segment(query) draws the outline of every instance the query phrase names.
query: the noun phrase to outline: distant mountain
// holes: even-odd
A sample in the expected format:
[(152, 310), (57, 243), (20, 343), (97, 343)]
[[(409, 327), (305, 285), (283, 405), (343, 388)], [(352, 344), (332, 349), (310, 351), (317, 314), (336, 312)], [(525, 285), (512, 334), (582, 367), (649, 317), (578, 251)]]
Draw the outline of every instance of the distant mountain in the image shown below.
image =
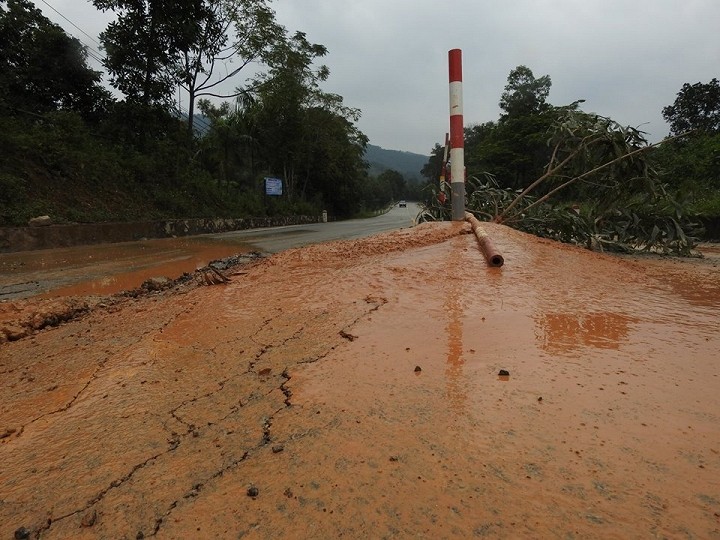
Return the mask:
[(423, 178), (420, 172), (429, 159), (429, 156), (404, 151), (390, 150), (368, 144), (366, 149), (365, 158), (369, 165), (369, 175), (376, 176), (387, 170), (395, 170), (403, 175), (409, 183), (418, 182)]

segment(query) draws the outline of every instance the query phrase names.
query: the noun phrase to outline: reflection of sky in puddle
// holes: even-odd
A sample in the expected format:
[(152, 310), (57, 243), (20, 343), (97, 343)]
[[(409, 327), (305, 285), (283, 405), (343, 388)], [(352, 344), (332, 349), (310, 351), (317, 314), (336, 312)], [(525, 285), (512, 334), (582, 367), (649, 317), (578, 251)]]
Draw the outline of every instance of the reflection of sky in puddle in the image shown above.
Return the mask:
[(618, 349), (621, 343), (627, 341), (631, 324), (637, 320), (620, 314), (606, 312), (582, 313), (544, 313), (536, 316), (536, 336), (542, 348), (551, 353), (559, 353), (571, 351), (583, 347), (593, 347), (603, 349)]
[[(451, 409), (458, 414), (464, 412), (466, 398), (466, 386), (463, 380), (463, 368), (465, 361), (462, 355), (463, 347), (463, 325), (462, 321), (463, 309), (460, 298), (463, 291), (457, 287), (453, 287), (451, 283), (447, 290), (445, 306), (445, 312), (450, 316), (446, 327), (448, 341), (447, 364), (446, 370), (447, 382), (447, 394)], [(453, 243), (449, 268), (459, 268), (459, 255), (461, 250), (458, 244), (461, 238), (457, 236)]]

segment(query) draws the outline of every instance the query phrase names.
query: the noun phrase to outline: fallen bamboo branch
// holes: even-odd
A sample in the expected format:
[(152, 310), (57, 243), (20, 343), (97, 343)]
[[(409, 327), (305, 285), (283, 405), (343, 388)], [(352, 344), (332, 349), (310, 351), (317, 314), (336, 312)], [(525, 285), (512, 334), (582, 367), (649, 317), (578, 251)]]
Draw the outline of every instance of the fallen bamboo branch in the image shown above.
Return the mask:
[(211, 266), (209, 266), (201, 270), (201, 273), (206, 285), (214, 285), (227, 283), (231, 280), (222, 273), (216, 269)]

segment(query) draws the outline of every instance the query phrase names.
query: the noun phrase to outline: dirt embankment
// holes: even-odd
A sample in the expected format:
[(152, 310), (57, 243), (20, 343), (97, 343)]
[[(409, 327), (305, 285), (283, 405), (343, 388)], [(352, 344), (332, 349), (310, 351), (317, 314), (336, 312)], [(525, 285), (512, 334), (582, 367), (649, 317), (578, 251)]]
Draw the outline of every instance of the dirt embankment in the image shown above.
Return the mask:
[(321, 537), (691, 537), (720, 537), (720, 331), (720, 279), (713, 261), (635, 260), (619, 259), (545, 241), (499, 226), (487, 226), (507, 265), (488, 269), (466, 225), (428, 224), (359, 241), (333, 243), (285, 252), (251, 265), (224, 285), (166, 290), (112, 304), (97, 303), (75, 320), (0, 346), (0, 536), (27, 535), (46, 538), (239, 537), (266, 538)]

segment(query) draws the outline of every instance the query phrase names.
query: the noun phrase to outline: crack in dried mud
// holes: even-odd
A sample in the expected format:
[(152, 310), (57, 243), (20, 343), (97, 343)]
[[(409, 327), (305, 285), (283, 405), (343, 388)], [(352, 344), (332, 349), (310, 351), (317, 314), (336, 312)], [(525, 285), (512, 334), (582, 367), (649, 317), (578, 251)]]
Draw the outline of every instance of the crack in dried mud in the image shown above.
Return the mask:
[(69, 410), (98, 376), (98, 372), (104, 367), (105, 363), (104, 361), (97, 366), (95, 370), (87, 381), (82, 387), (66, 404), (59, 408), (36, 417), (20, 427), (15, 434), (14, 438), (18, 438), (22, 436), (26, 428), (39, 421), (46, 418)]
[[(135, 465), (123, 476), (114, 480), (105, 488), (99, 492), (82, 507), (57, 517), (50, 516), (47, 523), (35, 532), (38, 537), (51, 530), (52, 526), (78, 515), (85, 515), (106, 498), (112, 490), (120, 489), (140, 471), (177, 450), (187, 437), (202, 437), (196, 425), (182, 416), (179, 412), (184, 408), (203, 399), (212, 397), (226, 389), (228, 383), (234, 379), (258, 374), (253, 368), (268, 352), (280, 350), (290, 342), (300, 339), (307, 328), (302, 326), (294, 331), (292, 335), (277, 339), (275, 343), (259, 343), (256, 338), (265, 329), (271, 326), (276, 316), (265, 320), (251, 337), (256, 344), (262, 347), (256, 354), (250, 370), (230, 376), (216, 383), (216, 389), (186, 399), (168, 411), (169, 416), (175, 421), (186, 428), (186, 432), (178, 434), (163, 421), (161, 426), (169, 433), (168, 447), (165, 451), (157, 453)], [(183, 496), (169, 504), (165, 512), (155, 520), (151, 532), (142, 535), (148, 537), (157, 535), (164, 524), (180, 504), (193, 504), (201, 495), (206, 486), (246, 461), (273, 441), (272, 426), (276, 415), (292, 406), (291, 400), (292, 392), (287, 386), (291, 379), (290, 370), (292, 366), (315, 363), (323, 359), (337, 347), (337, 343), (330, 346), (324, 351), (310, 358), (303, 358), (290, 365), (286, 365), (280, 375), (274, 376), (281, 379), (278, 384), (264, 394), (268, 395), (279, 390), (284, 397), (283, 406), (273, 411), (267, 416), (261, 419), (261, 439), (256, 445), (243, 453), (241, 457), (234, 460), (193, 485)], [(361, 320), (382, 307), (387, 300), (368, 297), (364, 300), (372, 306), (346, 324), (341, 332), (348, 332)], [(64, 406), (43, 416), (67, 411), (97, 377), (106, 362), (102, 362), (80, 391)], [(243, 407), (242, 399), (236, 404), (231, 406), (227, 414), (220, 419), (221, 424)], [(173, 320), (177, 318), (178, 314), (162, 326), (166, 329)], [(295, 434), (294, 440), (303, 434)]]
[[(195, 484), (182, 498), (172, 502), (163, 516), (157, 519), (152, 532), (146, 537), (155, 536), (160, 532), (163, 524), (181, 502), (192, 504), (200, 497), (204, 487), (230, 470), (235, 468), (251, 458), (253, 454), (273, 442), (271, 430), (275, 416), (284, 410), (292, 406), (291, 400), (292, 392), (287, 386), (291, 378), (289, 371), (290, 367), (286, 365), (280, 376), (283, 380), (280, 385), (269, 390), (266, 395), (280, 389), (285, 398), (282, 406), (268, 416), (261, 419), (262, 437), (260, 442), (256, 446), (245, 452), (241, 458), (222, 468), (203, 481)], [(285, 338), (278, 344), (261, 344), (254, 339), (264, 328), (269, 326), (275, 318), (271, 318), (264, 321), (260, 328), (251, 337), (256, 344), (263, 347), (256, 355), (256, 364), (268, 350), (281, 348), (291, 341), (299, 339), (305, 330), (304, 326), (299, 329), (291, 336)], [(358, 322), (368, 315), (378, 310), (388, 301), (384, 298), (380, 299), (368, 297), (364, 300), (373, 306), (355, 319), (344, 328), (351, 330)], [(195, 426), (187, 423), (175, 415), (176, 411), (189, 403), (216, 393), (212, 392), (186, 401), (172, 411), (172, 416), (182, 423), (188, 426), (190, 431), (194, 430)], [(297, 361), (294, 365), (306, 364), (318, 362), (327, 356), (337, 346), (331, 346), (323, 353), (313, 358)], [(242, 403), (238, 406), (233, 406), (228, 414), (221, 421), (227, 418), (242, 408)], [(237, 375), (240, 376), (255, 373), (253, 370)], [(220, 384), (220, 391), (225, 384)], [(223, 382), (227, 383), (232, 377)]]
[(165, 451), (154, 455), (140, 463), (135, 465), (127, 474), (120, 478), (112, 481), (109, 486), (101, 491), (82, 508), (68, 513), (56, 518), (48, 517), (47, 526), (39, 529), (36, 534), (37, 539), (41, 537), (43, 532), (49, 531), (53, 525), (78, 514), (83, 514), (87, 512), (94, 506), (105, 498), (109, 492), (120, 487), (127, 482), (140, 470), (161, 457), (170, 453), (177, 449), (180, 443), (179, 439), (172, 439), (169, 441), (170, 447)]
[(250, 454), (246, 451), (241, 457), (216, 472), (203, 482), (197, 483), (193, 485), (190, 491), (183, 495), (182, 500), (173, 501), (168, 508), (164, 515), (156, 520), (153, 530), (148, 536), (156, 536), (161, 529), (162, 525), (182, 501), (183, 500), (193, 500), (199, 497), (204, 487), (211, 482), (221, 477), (226, 473), (236, 468), (242, 463), (247, 460)]

